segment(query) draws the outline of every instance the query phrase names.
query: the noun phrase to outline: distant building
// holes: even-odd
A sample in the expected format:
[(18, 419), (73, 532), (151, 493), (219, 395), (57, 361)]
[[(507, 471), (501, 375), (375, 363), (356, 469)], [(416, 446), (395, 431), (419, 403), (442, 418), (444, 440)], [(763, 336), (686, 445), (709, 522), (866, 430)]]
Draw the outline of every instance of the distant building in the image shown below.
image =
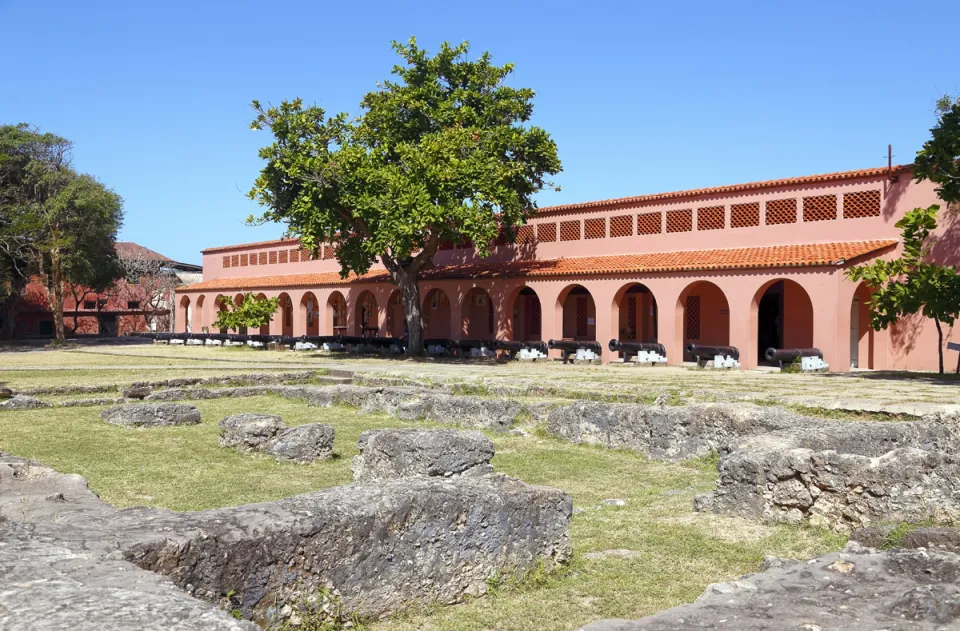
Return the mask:
[[(171, 310), (175, 287), (190, 285), (202, 280), (202, 266), (174, 261), (168, 257), (132, 242), (117, 242), (116, 249), (126, 271), (126, 276), (105, 293), (96, 293), (79, 286), (67, 286), (64, 307), (64, 324), (68, 336), (116, 336), (138, 331), (155, 330), (169, 330), (171, 326)], [(54, 333), (53, 315), (47, 300), (47, 291), (38, 279), (34, 279), (26, 288), (18, 306), (15, 337), (52, 337)]]
[[(567, 339), (600, 341), (605, 362), (616, 358), (607, 341), (660, 341), (671, 364), (683, 363), (687, 344), (737, 346), (744, 369), (759, 365), (767, 348), (820, 348), (831, 370), (846, 371), (850, 368), (935, 369), (938, 363), (934, 323), (919, 316), (908, 318), (885, 331), (872, 331), (869, 318), (870, 287), (849, 280), (844, 273), (853, 265), (899, 254), (902, 248), (897, 221), (910, 209), (939, 202), (932, 182), (914, 182), (909, 166), (860, 170), (572, 204), (542, 208), (517, 232), (515, 245), (500, 239), (488, 258), (480, 258), (472, 247), (444, 244), (419, 284), (426, 338), (529, 340)], [(261, 333), (289, 335), (404, 335), (403, 301), (381, 264), (362, 276), (341, 279), (333, 248), (326, 244), (308, 254), (296, 239), (214, 247), (203, 251), (204, 282), (177, 290), (177, 331), (211, 329), (223, 300), (240, 301), (245, 293), (280, 298), (281, 312)], [(931, 255), (940, 263), (960, 264), (956, 233), (960, 225), (944, 216)]]

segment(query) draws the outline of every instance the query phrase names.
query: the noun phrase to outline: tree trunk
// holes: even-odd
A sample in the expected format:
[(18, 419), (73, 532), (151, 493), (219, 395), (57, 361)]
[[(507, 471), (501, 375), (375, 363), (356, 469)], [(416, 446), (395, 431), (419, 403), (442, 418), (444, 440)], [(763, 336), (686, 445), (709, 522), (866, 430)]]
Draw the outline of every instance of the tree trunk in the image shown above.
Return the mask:
[(64, 290), (65, 292), (61, 255), (59, 248), (54, 248), (51, 252), (52, 299), (50, 307), (53, 313), (55, 328), (56, 342), (65, 342), (64, 315), (63, 307), (64, 303)]
[(424, 331), (419, 290), (416, 273), (401, 269), (393, 275), (399, 288), (403, 302), (407, 327), (407, 340), (406, 357), (422, 356), (424, 352)]
[(4, 301), (2, 306), (3, 312), (3, 325), (0, 329), (0, 340), (12, 340), (14, 336), (16, 328), (16, 317), (19, 310), (18, 305), (19, 297), (19, 293), (14, 293)]
[(934, 318), (937, 331), (938, 335), (938, 348), (939, 370), (939, 374), (943, 375), (944, 373), (943, 342), (943, 334), (941, 324), (938, 319)]

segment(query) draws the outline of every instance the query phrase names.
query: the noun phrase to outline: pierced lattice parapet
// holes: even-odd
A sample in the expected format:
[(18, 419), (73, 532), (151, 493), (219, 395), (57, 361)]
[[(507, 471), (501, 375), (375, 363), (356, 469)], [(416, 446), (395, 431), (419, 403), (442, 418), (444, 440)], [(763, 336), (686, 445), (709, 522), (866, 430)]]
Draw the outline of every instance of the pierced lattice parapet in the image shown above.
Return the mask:
[(584, 235), (586, 239), (600, 239), (606, 237), (606, 218), (591, 218), (584, 221)]
[(807, 197), (803, 198), (803, 222), (809, 222), (835, 220), (837, 217), (837, 199), (836, 195), (824, 195)]
[(320, 254), (321, 260), (329, 260), (335, 258), (335, 251), (334, 247), (330, 244), (324, 244), (318, 247), (318, 252), (322, 246), (322, 252)]
[(692, 209), (684, 209), (667, 211), (667, 221), (666, 232), (671, 233), (688, 232), (693, 230)]
[(257, 253), (251, 253), (249, 256), (249, 265), (254, 266), (258, 265), (258, 257)]
[(869, 190), (843, 194), (843, 218), (847, 219), (850, 218), (879, 217), (881, 213), (881, 197), (880, 190)]
[(702, 207), (697, 210), (697, 231), (725, 229), (725, 206), (713, 206), (711, 207)]
[(282, 250), (278, 252), (278, 260), (279, 264), (286, 264), (288, 261), (288, 254), (287, 250)]
[(766, 203), (765, 216), (765, 225), (790, 224), (797, 222), (797, 202), (796, 198), (783, 198), (785, 199), (769, 200)]
[(494, 242), (494, 246), (503, 246), (511, 244), (508, 228), (504, 225), (500, 225), (498, 229), (498, 234)]
[(518, 244), (529, 244), (534, 242), (534, 237), (533, 226), (529, 225), (524, 225), (517, 228), (515, 242)]
[(300, 261), (300, 251), (297, 249), (289, 249), (289, 259), (291, 263), (296, 263)]
[(662, 214), (659, 212), (652, 212), (650, 213), (642, 213), (637, 216), (637, 235), (643, 235), (661, 234), (662, 230)]
[(620, 216), (615, 216), (610, 218), (610, 237), (615, 238), (633, 236), (634, 232), (634, 224), (632, 215), (622, 215)]
[(277, 264), (278, 258), (277, 254), (278, 255), (277, 251), (274, 250), (269, 252), (269, 255), (268, 264)]
[(581, 237), (581, 224), (580, 220), (572, 220), (570, 221), (566, 221), (560, 222), (560, 241), (568, 241), (579, 240)]
[(550, 223), (540, 223), (536, 225), (536, 240), (539, 242), (557, 242), (557, 226), (555, 222)]
[(239, 255), (232, 255), (231, 260), (231, 266), (234, 267), (238, 267), (240, 258)]
[(731, 205), (731, 228), (738, 228), (759, 226), (760, 214), (760, 206), (759, 202), (736, 204)]
[(245, 253), (240, 255), (240, 265), (241, 267), (246, 266), (248, 266), (249, 259), (249, 255)]
[(688, 296), (686, 300), (685, 317), (685, 339), (690, 340), (700, 340), (701, 304), (700, 296)]
[(266, 252), (260, 252), (259, 255), (259, 265), (267, 265), (268, 261), (268, 256)]
[(227, 268), (231, 267), (231, 257), (229, 256), (223, 256), (222, 261), (222, 266), (223, 268)]

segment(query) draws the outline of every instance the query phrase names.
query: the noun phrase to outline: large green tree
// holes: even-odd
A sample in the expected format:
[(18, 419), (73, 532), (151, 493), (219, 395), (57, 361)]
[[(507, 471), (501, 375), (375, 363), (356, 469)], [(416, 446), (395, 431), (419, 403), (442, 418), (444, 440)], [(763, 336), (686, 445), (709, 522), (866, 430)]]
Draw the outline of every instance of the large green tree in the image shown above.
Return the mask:
[(904, 317), (918, 313), (934, 321), (938, 335), (939, 372), (943, 375), (943, 325), (951, 326), (960, 315), (960, 279), (954, 266), (945, 266), (929, 262), (931, 244), (930, 235), (936, 230), (939, 205), (934, 204), (927, 208), (917, 208), (907, 212), (895, 225), (902, 230), (903, 253), (894, 260), (878, 260), (868, 265), (856, 266), (849, 269), (846, 274), (854, 281), (864, 280), (874, 291), (870, 300), (871, 325), (877, 330), (885, 329)]
[(913, 167), (913, 176), (918, 181), (928, 179), (937, 184), (938, 197), (949, 204), (960, 202), (960, 98), (954, 101), (949, 96), (944, 96), (937, 102), (937, 125), (931, 129), (931, 139), (927, 141), (917, 155)]
[(272, 321), (279, 307), (279, 297), (257, 299), (251, 292), (244, 295), (241, 305), (236, 305), (227, 296), (221, 296), (219, 307), (226, 306), (227, 310), (220, 310), (213, 327), (219, 329), (237, 330), (244, 329), (258, 329)]
[[(65, 139), (22, 124), (0, 126), (0, 249), (6, 253), (1, 261), (23, 261), (24, 265), (11, 272), (7, 266), (6, 278), (16, 276), (17, 283), (27, 283), (31, 274), (38, 275), (47, 291), (47, 299), (54, 316), (56, 340), (61, 341), (65, 338), (63, 305), (68, 284), (92, 282), (103, 284), (108, 276), (121, 274), (114, 246), (117, 232), (122, 222), (122, 199), (91, 176), (77, 173), (70, 165), (71, 143)], [(7, 294), (13, 293), (17, 286), (8, 283)]]
[(537, 209), (532, 196), (550, 184), (546, 178), (561, 171), (556, 144), (543, 129), (527, 124), (533, 112), (533, 90), (505, 85), (513, 65), (494, 66), (489, 52), (470, 60), (467, 42), (454, 47), (445, 42), (433, 57), (412, 39), (406, 44), (392, 43), (403, 62), (392, 69), (395, 79), (384, 81), (362, 99), (360, 116), (353, 118), (344, 113), (328, 117), (322, 108), (304, 105), (300, 99), (265, 108), (255, 101), (254, 129), (269, 129), (275, 141), (259, 152), (267, 163), (248, 195), (266, 208), (261, 216), (248, 218), (251, 223), (269, 221), (286, 223), (288, 234), (299, 237), (306, 248), (313, 251), (322, 242), (333, 244), (343, 275), (366, 273), (379, 258), (402, 294), (409, 338), (408, 355), (423, 353), (423, 330), (418, 280), (443, 242), (472, 243), (483, 256), (502, 230), (509, 236)]

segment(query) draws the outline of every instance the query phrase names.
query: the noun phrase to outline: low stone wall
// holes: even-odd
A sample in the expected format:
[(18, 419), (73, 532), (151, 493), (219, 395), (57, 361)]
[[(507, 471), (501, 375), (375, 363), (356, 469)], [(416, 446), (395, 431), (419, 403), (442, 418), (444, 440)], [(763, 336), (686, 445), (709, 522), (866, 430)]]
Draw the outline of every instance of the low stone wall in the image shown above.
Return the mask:
[(778, 522), (797, 522), (808, 519), (811, 524), (845, 532), (878, 521), (891, 521), (951, 523), (960, 518), (960, 458), (954, 456), (960, 443), (960, 426), (953, 420), (902, 422), (820, 422), (749, 438), (721, 449), (718, 490), (698, 497), (696, 503), (697, 509), (731, 513)]
[[(62, 475), (44, 466), (0, 454), (0, 541), (7, 542), (12, 528), (26, 529), (30, 541), (45, 541), (84, 561), (82, 566), (71, 567), (72, 579), (93, 588), (120, 586), (127, 589), (99, 591), (96, 606), (107, 612), (94, 619), (114, 620), (108, 614), (156, 606), (152, 595), (136, 598), (140, 584), (153, 584), (125, 561), (169, 577), (190, 595), (231, 609), (270, 628), (289, 621), (320, 620), (339, 610), (343, 615), (381, 616), (414, 606), (453, 602), (485, 593), (488, 579), (566, 561), (570, 554), (568, 528), (572, 510), (571, 498), (558, 490), (531, 486), (502, 475), (446, 478), (424, 477), (358, 483), (271, 502), (190, 513), (138, 508), (118, 510), (99, 501), (78, 475)], [(37, 609), (59, 597), (58, 584), (43, 582), (22, 590), (0, 575), (0, 594), (16, 593), (17, 607), (0, 610), (0, 628), (24, 628), (35, 620)], [(238, 622), (234, 627), (202, 626), (198, 613), (176, 628), (249, 629)], [(158, 615), (159, 623), (138, 628), (173, 628), (173, 619)], [(192, 612), (190, 600), (183, 598), (177, 609)], [(79, 612), (91, 610), (90, 603), (78, 607)], [(197, 612), (212, 612), (196, 603)]]
[(657, 459), (680, 460), (706, 455), (719, 448), (730, 440), (811, 422), (814, 420), (774, 407), (766, 407), (749, 404), (698, 404), (685, 406), (646, 405), (579, 402), (554, 408), (547, 414), (547, 432), (573, 442), (600, 445), (608, 448), (633, 450)]
[(800, 630), (837, 630), (864, 631), (882, 629), (893, 631), (937, 631), (956, 628), (960, 622), (960, 585), (960, 556), (948, 552), (916, 550), (881, 552), (850, 544), (845, 551), (831, 554), (809, 561), (796, 561), (771, 558), (765, 561), (766, 570), (733, 582), (710, 585), (695, 603), (680, 606), (640, 620), (607, 620), (586, 625), (580, 631), (688, 631), (692, 629), (735, 629), (739, 631)]

